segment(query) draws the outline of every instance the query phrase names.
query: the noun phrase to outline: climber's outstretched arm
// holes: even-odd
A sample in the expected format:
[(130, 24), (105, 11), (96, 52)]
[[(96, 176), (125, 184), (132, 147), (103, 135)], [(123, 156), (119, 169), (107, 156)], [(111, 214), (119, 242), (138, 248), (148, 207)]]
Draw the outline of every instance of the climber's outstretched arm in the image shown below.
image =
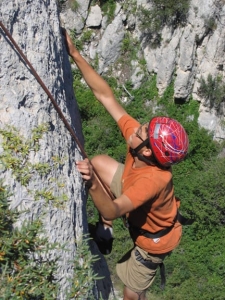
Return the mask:
[(114, 119), (117, 122), (126, 112), (123, 107), (119, 104), (107, 82), (93, 69), (81, 55), (74, 45), (68, 33), (64, 30), (63, 32), (65, 37), (66, 45), (68, 53), (73, 59), (77, 66), (81, 72), (84, 79), (94, 94), (97, 99), (101, 102), (106, 109)]

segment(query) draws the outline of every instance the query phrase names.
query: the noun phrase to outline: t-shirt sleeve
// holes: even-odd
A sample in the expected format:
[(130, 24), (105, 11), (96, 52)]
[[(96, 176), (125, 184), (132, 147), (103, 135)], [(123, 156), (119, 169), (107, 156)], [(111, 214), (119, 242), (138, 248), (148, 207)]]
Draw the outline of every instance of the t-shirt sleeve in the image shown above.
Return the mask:
[(134, 184), (129, 187), (124, 193), (131, 201), (135, 209), (138, 207), (151, 200), (154, 200), (157, 196), (158, 198), (159, 189), (158, 185), (154, 180), (150, 180), (150, 178), (144, 177), (141, 178), (136, 180)]
[(140, 123), (129, 115), (130, 114), (125, 114), (119, 119), (118, 124), (119, 127), (123, 136), (125, 139), (126, 141), (134, 132), (134, 128), (140, 126)]

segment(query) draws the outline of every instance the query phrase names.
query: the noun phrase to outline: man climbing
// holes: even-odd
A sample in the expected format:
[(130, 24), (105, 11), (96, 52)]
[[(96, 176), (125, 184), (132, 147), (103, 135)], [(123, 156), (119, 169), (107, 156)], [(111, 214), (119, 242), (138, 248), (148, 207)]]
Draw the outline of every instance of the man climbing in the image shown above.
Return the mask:
[[(114, 219), (126, 215), (128, 220), (130, 233), (134, 243), (134, 248), (121, 259), (116, 268), (118, 275), (124, 284), (124, 300), (146, 300), (146, 291), (153, 282), (158, 266), (163, 266), (162, 262), (180, 242), (182, 231), (182, 227), (178, 220), (178, 202), (175, 197), (172, 179), (171, 165), (179, 162), (185, 158), (188, 150), (188, 137), (182, 125), (175, 120), (167, 117), (155, 117), (145, 124), (141, 124), (130, 116), (117, 101), (110, 87), (102, 77), (98, 74), (93, 69), (80, 54), (73, 44), (68, 34), (64, 31), (65, 39), (68, 52), (81, 72), (84, 79), (96, 97), (117, 123), (126, 141), (128, 149), (124, 165), (106, 155), (99, 155), (93, 158), (90, 164), (88, 159), (76, 162), (77, 167), (84, 181), (90, 186), (89, 192), (95, 205), (103, 218), (102, 233), (108, 232)], [(105, 184), (115, 196), (114, 202), (103, 187), (97, 176), (96, 172)]]

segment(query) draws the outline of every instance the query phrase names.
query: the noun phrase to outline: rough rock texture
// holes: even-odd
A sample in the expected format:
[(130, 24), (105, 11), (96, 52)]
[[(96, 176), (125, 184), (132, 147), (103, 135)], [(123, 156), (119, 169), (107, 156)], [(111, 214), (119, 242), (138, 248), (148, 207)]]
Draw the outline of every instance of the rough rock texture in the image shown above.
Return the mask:
[[(0, 164), (0, 177), (11, 190), (10, 204), (12, 208), (17, 208), (21, 211), (27, 210), (21, 216), (18, 227), (23, 220), (32, 220), (36, 218), (43, 218), (47, 235), (50, 242), (56, 242), (62, 244), (66, 243), (67, 250), (61, 250), (51, 255), (60, 257), (59, 268), (57, 276), (60, 282), (60, 288), (58, 299), (65, 300), (65, 293), (69, 290), (70, 284), (69, 279), (73, 277), (74, 272), (72, 262), (76, 254), (75, 240), (81, 238), (83, 234), (87, 233), (86, 200), (87, 196), (80, 176), (76, 169), (74, 161), (82, 159), (81, 151), (61, 120), (48, 97), (37, 81), (29, 68), (9, 40), (2, 29), (0, 28), (0, 120), (0, 128), (5, 129), (7, 125), (16, 127), (19, 135), (23, 136), (25, 140), (31, 138), (32, 130), (43, 124), (48, 124), (49, 129), (40, 140), (40, 150), (36, 152), (30, 151), (29, 161), (33, 163), (46, 163), (51, 167), (49, 172), (44, 175), (39, 175), (35, 172), (27, 186), (22, 185), (13, 175), (11, 170)], [(30, 62), (56, 101), (68, 122), (72, 127), (82, 145), (83, 143), (82, 131), (79, 113), (72, 86), (72, 77), (71, 68), (60, 29), (58, 9), (55, 1), (30, 1), (2, 0), (0, 20), (7, 29)], [(108, 299), (112, 293), (112, 284), (103, 256), (99, 261), (95, 263), (95, 270), (100, 276), (105, 275), (105, 279), (97, 281), (94, 293), (95, 298), (99, 300), (99, 291), (104, 299)], [(65, 194), (67, 198), (63, 201), (63, 205), (56, 206), (52, 200), (48, 202), (42, 197), (38, 200), (34, 200), (35, 192), (44, 190), (51, 191), (54, 196), (60, 199)], [(95, 254), (99, 254), (96, 246), (91, 244), (91, 251)], [(55, 164), (53, 158), (61, 159), (61, 164)], [(3, 153), (2, 141), (0, 137), (0, 154)]]
[(90, 0), (78, 0), (74, 1), (70, 0), (68, 2), (67, 0), (63, 6), (61, 14), (61, 25), (65, 27), (67, 29), (71, 28), (75, 29), (77, 33), (80, 33), (84, 27), (84, 20), (86, 20), (88, 13), (88, 9), (90, 2)]
[[(224, 73), (225, 53), (224, 46), (225, 32), (224, 28), (225, 24), (225, 6), (223, 0), (192, 0), (188, 14), (187, 21), (185, 26), (179, 26), (175, 29), (170, 27), (163, 27), (161, 34), (161, 42), (158, 48), (152, 47), (152, 43), (143, 38), (143, 34), (140, 24), (140, 17), (136, 12), (137, 6), (142, 6), (146, 9), (151, 9), (151, 0), (145, 0), (129, 1), (119, 0), (117, 6), (113, 20), (109, 22), (107, 16), (102, 13), (103, 16), (100, 30), (95, 28), (96, 20), (93, 8), (87, 16), (88, 22), (88, 27), (93, 29), (93, 39), (88, 47), (85, 47), (85, 53), (92, 59), (98, 58), (99, 62), (99, 73), (107, 72), (111, 66), (114, 73), (117, 78), (126, 78), (121, 70), (115, 71), (114, 66), (118, 58), (123, 62), (122, 44), (127, 32), (134, 38), (138, 39), (141, 45), (142, 54), (146, 62), (148, 72), (157, 74), (157, 85), (159, 94), (163, 93), (172, 80), (174, 80), (174, 98), (185, 101), (192, 96), (196, 100), (200, 102), (200, 114), (199, 121), (200, 125), (212, 131), (216, 139), (225, 139), (225, 131), (223, 126), (224, 116), (224, 105), (222, 105), (219, 113), (213, 108), (209, 108), (202, 97), (199, 94), (199, 79), (202, 77), (206, 79), (209, 73), (214, 77), (220, 76), (224, 79)], [(134, 88), (139, 88), (143, 75), (141, 69), (139, 71), (138, 62), (132, 61), (131, 69), (132, 73), (128, 79), (133, 83)], [(68, 28), (72, 29), (77, 28), (75, 21), (69, 24)], [(82, 19), (83, 32), (87, 28), (86, 19)], [(77, 15), (74, 11), (74, 20), (77, 20)], [(99, 15), (99, 8), (96, 13)]]
[(121, 45), (121, 43), (124, 37), (125, 32), (123, 24), (122, 19), (121, 11), (119, 11), (112, 22), (106, 28), (103, 33), (100, 41), (98, 45), (97, 51), (99, 59), (99, 72), (102, 73), (103, 71), (107, 71), (108, 66), (113, 64), (119, 56)]
[(101, 24), (102, 19), (102, 15), (100, 7), (97, 5), (90, 7), (90, 12), (87, 19), (86, 24), (87, 27), (99, 27)]

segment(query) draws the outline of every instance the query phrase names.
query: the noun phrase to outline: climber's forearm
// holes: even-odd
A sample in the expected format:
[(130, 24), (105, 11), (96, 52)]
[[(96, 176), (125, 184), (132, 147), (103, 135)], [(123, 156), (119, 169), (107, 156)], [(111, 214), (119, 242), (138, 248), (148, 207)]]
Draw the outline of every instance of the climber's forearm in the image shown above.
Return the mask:
[(95, 96), (106, 108), (108, 111), (110, 108), (110, 103), (113, 101), (117, 102), (110, 87), (106, 81), (95, 71), (92, 67), (82, 56), (75, 48), (71, 54), (71, 56), (81, 72), (84, 79), (92, 91)]
[(109, 85), (86, 61), (78, 52), (75, 52), (72, 57), (77, 66), (81, 72), (83, 76), (84, 79), (94, 94), (95, 96), (103, 105), (116, 122), (125, 114), (127, 114), (127, 113), (124, 109), (118, 102), (115, 98), (115, 97)]
[(125, 195), (122, 194), (122, 195), (114, 200), (112, 200), (103, 188), (95, 176), (94, 176), (92, 180), (92, 185), (89, 191), (90, 194), (96, 207), (105, 220), (113, 220), (133, 210), (134, 208), (132, 203), (129, 198)]
[(74, 45), (69, 35), (65, 31), (66, 43), (69, 55), (71, 56), (74, 61), (81, 72), (84, 79), (94, 94), (97, 99), (101, 102), (106, 109), (117, 122), (126, 112), (123, 108), (118, 102), (115, 98), (111, 88), (108, 84), (91, 66), (81, 55)]

